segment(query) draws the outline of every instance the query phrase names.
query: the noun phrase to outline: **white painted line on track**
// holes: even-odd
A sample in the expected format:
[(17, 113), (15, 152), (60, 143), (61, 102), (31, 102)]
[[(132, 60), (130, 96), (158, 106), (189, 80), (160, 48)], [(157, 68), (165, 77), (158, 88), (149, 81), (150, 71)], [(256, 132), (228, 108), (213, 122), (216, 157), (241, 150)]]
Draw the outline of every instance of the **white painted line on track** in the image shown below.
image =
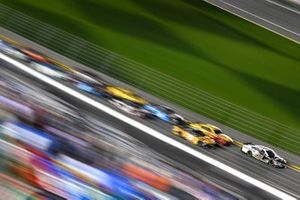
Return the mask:
[(221, 2), (232, 7), (245, 13), (257, 18), (270, 24), (277, 27), (282, 29), (295, 35), (300, 36), (300, 33), (298, 33), (282, 26), (268, 20), (258, 16), (250, 12), (240, 8), (236, 6), (226, 2), (227, 1), (222, 0), (218, 0)]
[[(228, 12), (241, 18), (254, 24), (270, 31), (281, 36), (298, 44), (300, 44), (300, 40), (298, 41), (292, 38), (291, 38), (284, 34), (274, 30), (259, 23), (245, 17), (233, 11), (223, 7), (215, 2), (213, 2), (209, 0), (204, 0), (204, 1), (217, 7)], [(287, 32), (291, 33), (297, 36), (300, 36), (300, 33), (290, 30), (287, 28), (281, 26), (268, 20), (258, 16), (252, 13), (240, 8), (236, 6), (226, 2), (223, 0), (216, 0), (219, 2), (231, 7), (235, 9), (243, 12), (251, 16), (268, 23)]]
[(286, 9), (299, 15), (300, 15), (300, 11), (284, 5), (276, 2), (272, 0), (264, 0), (270, 3), (271, 4), (273, 4), (282, 8)]
[(159, 132), (143, 124), (120, 113), (115, 110), (100, 103), (54, 80), (46, 76), (15, 60), (1, 53), (0, 54), (0, 59), (1, 59), (11, 64), (20, 70), (25, 72), (36, 78), (76, 98), (106, 113), (126, 123), (131, 125), (147, 134), (148, 134), (162, 141), (183, 151), (214, 166), (232, 175), (237, 177), (242, 180), (251, 184), (281, 199), (288, 200), (297, 200), (294, 197), (262, 182), (247, 175), (208, 156), (182, 143)]

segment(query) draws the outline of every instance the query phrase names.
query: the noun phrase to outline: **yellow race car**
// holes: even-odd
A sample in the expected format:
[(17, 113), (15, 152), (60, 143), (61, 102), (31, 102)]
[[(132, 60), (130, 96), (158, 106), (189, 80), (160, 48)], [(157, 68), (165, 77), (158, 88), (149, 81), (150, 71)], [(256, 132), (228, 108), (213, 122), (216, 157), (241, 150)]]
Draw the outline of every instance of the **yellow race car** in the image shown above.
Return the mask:
[(147, 101), (133, 92), (129, 90), (120, 87), (109, 85), (104, 88), (104, 91), (107, 97), (110, 98), (115, 99), (128, 101), (142, 105), (144, 105), (148, 103)]
[(179, 125), (174, 125), (172, 129), (172, 133), (183, 138), (189, 142), (195, 145), (198, 145), (204, 147), (212, 147), (216, 145), (216, 141), (213, 139), (207, 136), (204, 136), (201, 132), (188, 127), (178, 126)]
[(213, 139), (219, 144), (227, 146), (231, 145), (233, 143), (233, 139), (225, 134), (222, 133), (221, 129), (215, 126), (210, 124), (206, 124), (197, 122), (195, 123), (192, 122), (187, 125), (194, 130), (200, 131), (202, 133), (206, 136), (207, 136)]
[(48, 62), (49, 62), (57, 66), (58, 67), (59, 67), (68, 73), (76, 73), (76, 69), (75, 69), (72, 67), (62, 63), (58, 61), (51, 58), (48, 58)]

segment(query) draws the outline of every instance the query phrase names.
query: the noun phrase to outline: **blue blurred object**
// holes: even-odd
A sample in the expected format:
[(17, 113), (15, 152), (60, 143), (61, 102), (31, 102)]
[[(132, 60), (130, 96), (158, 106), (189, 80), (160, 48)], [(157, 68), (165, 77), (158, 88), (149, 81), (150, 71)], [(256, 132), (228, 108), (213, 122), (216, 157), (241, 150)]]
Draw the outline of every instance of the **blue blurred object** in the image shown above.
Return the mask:
[(154, 105), (150, 104), (148, 104), (144, 106), (144, 109), (150, 112), (153, 116), (158, 118), (166, 122), (170, 122), (171, 120), (168, 114), (167, 113), (162, 111), (159, 107), (159, 106)]
[(54, 138), (44, 132), (34, 128), (30, 126), (20, 122), (6, 122), (2, 124), (0, 134), (8, 136), (22, 142), (27, 145), (42, 151), (47, 152), (51, 145), (53, 145), (55, 142)]
[(73, 82), (74, 86), (83, 91), (96, 96), (100, 97), (104, 96), (103, 89), (103, 84), (99, 83), (91, 83), (77, 80)]
[(160, 105), (150, 104), (148, 104), (143, 107), (143, 108), (152, 114), (152, 116), (166, 122), (173, 124), (179, 124), (183, 122), (184, 120), (184, 118), (176, 113), (175, 112), (175, 111), (168, 107)]

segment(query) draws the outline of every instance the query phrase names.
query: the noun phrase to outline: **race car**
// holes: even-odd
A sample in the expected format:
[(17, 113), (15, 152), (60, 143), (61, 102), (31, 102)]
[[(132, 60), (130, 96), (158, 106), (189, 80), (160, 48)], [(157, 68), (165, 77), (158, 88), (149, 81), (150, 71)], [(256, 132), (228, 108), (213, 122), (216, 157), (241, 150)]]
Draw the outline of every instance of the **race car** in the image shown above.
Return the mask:
[(272, 166), (278, 168), (285, 168), (287, 165), (287, 161), (283, 158), (278, 155), (271, 149), (267, 147), (260, 145), (256, 145), (249, 143), (247, 145), (247, 143), (242, 146), (241, 151), (249, 156), (254, 157), (254, 158)]
[(201, 131), (184, 126), (173, 125), (172, 132), (173, 134), (181, 137), (193, 144), (198, 145), (204, 147), (212, 147), (216, 145), (216, 141), (213, 139), (207, 136), (203, 136), (203, 134)]
[(37, 71), (53, 78), (61, 79), (64, 80), (68, 80), (70, 76), (68, 76), (70, 75), (58, 67), (54, 65), (47, 62), (33, 61), (34, 62), (30, 62), (30, 66)]
[(221, 129), (215, 126), (210, 124), (207, 124), (196, 122), (197, 123), (189, 122), (188, 125), (192, 129), (200, 131), (202, 134), (207, 136), (215, 140), (218, 144), (222, 145), (227, 146), (231, 145), (233, 142), (232, 138), (231, 138), (225, 134), (222, 133)]
[(60, 68), (69, 73), (75, 73), (76, 71), (73, 67), (69, 66), (58, 61), (51, 58), (48, 58), (48, 62), (55, 65)]
[(18, 49), (18, 48), (11, 44), (3, 40), (0, 40), (0, 52), (1, 52), (13, 58), (23, 61), (28, 61), (29, 59), (29, 57)]
[(80, 69), (77, 69), (72, 72), (72, 77), (73, 79), (78, 81), (79, 79), (79, 81), (93, 83), (103, 82), (105, 81), (101, 79), (101, 77), (89, 71)]
[(143, 108), (151, 113), (153, 117), (157, 118), (163, 121), (173, 124), (182, 124), (182, 123), (184, 120), (184, 118), (176, 113), (175, 111), (170, 108), (166, 106), (160, 105), (151, 104), (147, 104), (143, 106)]
[(112, 98), (112, 99), (109, 100), (109, 102), (116, 106), (118, 108), (122, 110), (127, 113), (143, 118), (149, 118), (151, 115), (151, 113), (145, 109), (144, 109), (142, 105), (126, 100), (121, 100)]
[(78, 89), (93, 95), (99, 97), (105, 96), (104, 95), (103, 91), (104, 85), (101, 83), (91, 83), (79, 81), (75, 81), (73, 84), (77, 89), (78, 87)]
[(22, 52), (24, 54), (32, 61), (48, 62), (48, 60), (46, 56), (39, 52), (31, 48), (25, 47), (27, 48), (21, 48), (19, 49), (21, 53)]
[(147, 101), (133, 92), (124, 88), (119, 87), (110, 85), (109, 85), (105, 87), (104, 91), (108, 99), (109, 98), (110, 98), (122, 100), (127, 100), (137, 104), (144, 105), (148, 103)]
[(104, 89), (107, 84), (98, 76), (87, 71), (83, 70), (77, 70), (73, 72), (70, 79), (71, 84), (75, 86), (77, 88), (83, 91), (99, 97), (101, 97), (105, 96), (105, 94)]

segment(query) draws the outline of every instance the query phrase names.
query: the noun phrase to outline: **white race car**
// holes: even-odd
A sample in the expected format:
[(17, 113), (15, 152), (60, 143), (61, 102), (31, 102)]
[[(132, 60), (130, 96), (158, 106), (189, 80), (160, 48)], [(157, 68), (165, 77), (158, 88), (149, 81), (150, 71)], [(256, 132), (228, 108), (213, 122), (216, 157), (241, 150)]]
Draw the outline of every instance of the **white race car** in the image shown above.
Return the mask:
[(287, 163), (287, 161), (278, 155), (271, 149), (267, 147), (260, 145), (248, 144), (244, 144), (242, 147), (241, 151), (249, 156), (253, 157), (267, 164), (269, 164), (275, 167), (280, 168), (285, 168)]
[(135, 103), (128, 101), (116, 99), (112, 98), (114, 99), (110, 99), (109, 102), (116, 106), (118, 108), (126, 112), (127, 113), (143, 118), (147, 118), (148, 117), (152, 115), (148, 112), (148, 111), (144, 109), (140, 106), (135, 104)]
[(69, 75), (64, 71), (58, 67), (52, 64), (48, 63), (41, 62), (35, 61), (33, 62), (31, 62), (30, 65), (31, 67), (39, 72), (49, 76), (53, 78), (61, 79), (63, 80), (67, 80), (69, 79)]

